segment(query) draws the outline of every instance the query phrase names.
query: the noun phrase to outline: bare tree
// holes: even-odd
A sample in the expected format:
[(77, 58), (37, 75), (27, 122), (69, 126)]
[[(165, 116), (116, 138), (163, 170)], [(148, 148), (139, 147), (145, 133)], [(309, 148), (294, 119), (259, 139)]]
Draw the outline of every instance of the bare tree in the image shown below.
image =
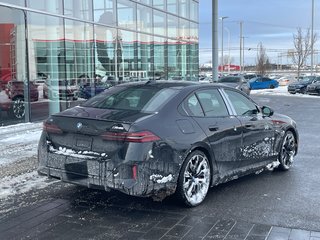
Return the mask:
[(312, 42), (311, 36), (310, 29), (307, 29), (306, 33), (303, 33), (302, 29), (298, 28), (296, 34), (293, 34), (294, 51), (291, 53), (291, 57), (293, 62), (297, 67), (298, 75), (299, 78), (301, 69), (306, 63), (306, 61), (309, 55), (311, 55), (312, 48), (312, 44), (314, 45), (317, 39), (316, 33), (312, 36), (313, 40)]
[(269, 60), (267, 55), (266, 52), (265, 48), (264, 48), (262, 43), (260, 42), (257, 49), (256, 67), (256, 69), (257, 73), (261, 75), (265, 75), (266, 72), (269, 64)]
[(232, 64), (234, 62), (234, 58), (231, 56), (228, 55), (224, 56), (224, 57), (223, 61), (224, 65)]

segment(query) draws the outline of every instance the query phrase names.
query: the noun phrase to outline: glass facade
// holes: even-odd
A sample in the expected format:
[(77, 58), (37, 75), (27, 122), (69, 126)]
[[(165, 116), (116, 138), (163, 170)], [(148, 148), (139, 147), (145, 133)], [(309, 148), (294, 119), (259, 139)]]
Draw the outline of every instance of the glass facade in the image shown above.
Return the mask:
[(49, 115), (76, 105), (114, 84), (120, 84), (124, 82), (154, 79), (194, 80), (198, 75), (198, 0), (34, 0), (12, 0), (8, 1), (0, 0), (0, 126), (24, 122), (45, 120)]

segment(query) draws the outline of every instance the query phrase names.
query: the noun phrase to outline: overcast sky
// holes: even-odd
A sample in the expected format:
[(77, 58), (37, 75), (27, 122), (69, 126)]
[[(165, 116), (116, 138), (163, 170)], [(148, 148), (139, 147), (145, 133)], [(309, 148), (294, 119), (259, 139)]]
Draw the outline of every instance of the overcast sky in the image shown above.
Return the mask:
[[(312, 0), (270, 0), (266, 1), (260, 0), (220, 0), (218, 9), (219, 17), (228, 16), (224, 21), (224, 55), (228, 55), (228, 29), (230, 33), (230, 54), (234, 59), (233, 63), (239, 64), (239, 52), (240, 42), (239, 38), (240, 32), (240, 26), (239, 22), (243, 20), (243, 33), (245, 45), (245, 64), (255, 64), (256, 50), (247, 50), (251, 48), (256, 49), (260, 41), (266, 49), (268, 56), (273, 63), (277, 63), (281, 59), (283, 64), (287, 62), (287, 57), (279, 57), (281, 52), (285, 52), (289, 49), (293, 49), (293, 33), (296, 33), (298, 26), (305, 30), (311, 27)], [(211, 30), (212, 0), (200, 0), (199, 17), (200, 27), (199, 25), (200, 51), (200, 63), (204, 63), (211, 60)], [(318, 32), (320, 24), (320, 1), (315, 0), (315, 10), (314, 31)], [(219, 50), (221, 47), (221, 22), (219, 19)], [(318, 40), (315, 47), (317, 49), (320, 43)], [(316, 64), (319, 59), (315, 56)]]

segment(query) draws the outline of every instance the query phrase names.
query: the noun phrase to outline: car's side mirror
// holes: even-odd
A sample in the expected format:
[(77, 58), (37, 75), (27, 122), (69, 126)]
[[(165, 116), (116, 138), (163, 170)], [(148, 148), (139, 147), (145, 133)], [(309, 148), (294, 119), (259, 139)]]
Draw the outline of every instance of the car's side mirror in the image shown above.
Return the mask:
[(265, 116), (269, 117), (273, 115), (274, 113), (274, 111), (270, 108), (266, 106), (263, 106), (262, 109), (262, 114)]

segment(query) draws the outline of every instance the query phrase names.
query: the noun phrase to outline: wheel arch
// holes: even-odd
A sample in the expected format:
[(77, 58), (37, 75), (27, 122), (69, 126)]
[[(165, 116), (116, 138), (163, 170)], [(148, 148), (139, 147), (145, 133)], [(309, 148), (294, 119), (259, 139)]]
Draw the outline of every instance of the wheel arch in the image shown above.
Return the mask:
[(285, 132), (291, 131), (293, 134), (295, 138), (296, 142), (296, 151), (295, 156), (297, 154), (298, 150), (299, 136), (297, 131), (292, 127), (288, 127)]
[(185, 161), (189, 154), (194, 151), (198, 150), (204, 153), (208, 159), (209, 161), (211, 173), (211, 186), (213, 186), (215, 182), (218, 177), (218, 173), (219, 175), (217, 164), (214, 156), (212, 152), (211, 151), (210, 146), (204, 143), (200, 143), (193, 145), (186, 155), (183, 161)]
[(11, 99), (14, 101), (19, 98), (22, 98), (24, 101), (24, 95), (18, 94), (20, 95), (16, 95)]

